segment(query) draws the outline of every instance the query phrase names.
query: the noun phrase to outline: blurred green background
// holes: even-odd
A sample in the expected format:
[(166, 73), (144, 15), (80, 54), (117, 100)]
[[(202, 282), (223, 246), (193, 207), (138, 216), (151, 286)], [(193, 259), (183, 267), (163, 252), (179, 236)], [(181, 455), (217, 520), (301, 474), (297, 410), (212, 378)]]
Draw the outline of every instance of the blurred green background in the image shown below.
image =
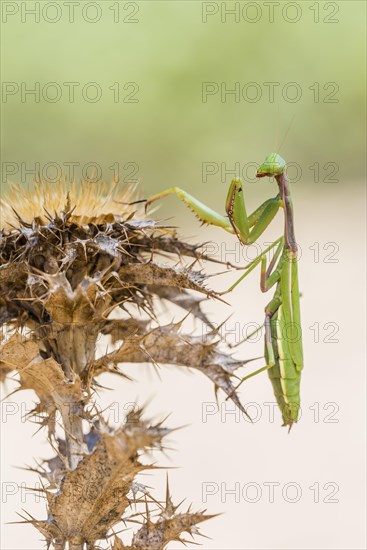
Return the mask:
[[(256, 168), (243, 169), (247, 163), (260, 162), (268, 151), (281, 147), (282, 156), (302, 167), (302, 186), (314, 181), (329, 187), (357, 184), (363, 178), (365, 95), (364, 64), (365, 2), (274, 2), (218, 2), (177, 1), (103, 2), (76, 2), (73, 9), (65, 3), (37, 2), (2, 2), (2, 67), (3, 92), (2, 107), (2, 181), (32, 181), (31, 169), (39, 161), (41, 174), (54, 178), (58, 169), (46, 163), (56, 163), (68, 173), (68, 163), (76, 162), (75, 175), (80, 178), (83, 167), (91, 177), (87, 163), (96, 162), (101, 168), (103, 178), (109, 180), (118, 171), (121, 180), (140, 179), (146, 195), (173, 184), (182, 186), (204, 198), (210, 193), (210, 199), (216, 208), (222, 208), (224, 183), (230, 181), (232, 174), (225, 174), (226, 168), (252, 178)], [(209, 168), (215, 173), (204, 178), (203, 163), (216, 163)], [(75, 82), (74, 101), (69, 100), (69, 88), (64, 82)], [(211, 83), (212, 94), (203, 101), (206, 83)], [(38, 86), (37, 96), (23, 92)], [(270, 83), (274, 83), (274, 98), (270, 98)], [(237, 96), (226, 92), (237, 87)], [(101, 96), (97, 102), (92, 101), (97, 91)]]

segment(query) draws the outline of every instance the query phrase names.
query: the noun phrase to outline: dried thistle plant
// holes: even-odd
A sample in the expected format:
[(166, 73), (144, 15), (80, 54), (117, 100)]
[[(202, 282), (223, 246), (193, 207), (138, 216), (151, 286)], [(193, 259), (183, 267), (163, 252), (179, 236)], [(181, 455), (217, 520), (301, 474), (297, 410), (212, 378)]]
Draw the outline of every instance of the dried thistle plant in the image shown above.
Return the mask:
[[(77, 550), (97, 548), (104, 539), (113, 550), (163, 550), (169, 541), (184, 541), (182, 533), (197, 534), (197, 524), (211, 517), (204, 512), (179, 512), (173, 504), (168, 488), (165, 503), (158, 502), (135, 478), (141, 471), (154, 468), (140, 463), (139, 458), (148, 449), (164, 447), (164, 439), (171, 430), (158, 423), (146, 421), (142, 410), (131, 412), (120, 429), (112, 429), (103, 418), (95, 398), (99, 375), (106, 372), (124, 376), (124, 365), (135, 363), (167, 364), (198, 369), (243, 410), (233, 383), (234, 372), (243, 364), (219, 349), (217, 332), (213, 329), (206, 338), (183, 333), (181, 323), (160, 324), (158, 311), (160, 302), (173, 303), (209, 326), (210, 322), (201, 308), (201, 302), (218, 296), (205, 287), (206, 274), (185, 264), (185, 257), (194, 263), (202, 257), (201, 248), (180, 241), (173, 230), (136, 214), (134, 206), (128, 204), (136, 199), (134, 188), (84, 182), (79, 185), (64, 181), (56, 184), (38, 183), (31, 192), (15, 186), (1, 202), (0, 281), (0, 314), (3, 338), (0, 351), (0, 375), (2, 380), (15, 371), (19, 381), (18, 390), (33, 389), (39, 399), (32, 414), (46, 431), (54, 456), (36, 470), (41, 477), (47, 504), (47, 519), (24, 518), (44, 535), (48, 548)], [(126, 547), (112, 529), (121, 521), (141, 524)], [(102, 335), (109, 337), (114, 350), (98, 357), (97, 339)], [(64, 437), (57, 436), (57, 414), (61, 419)], [(140, 512), (132, 513), (131, 507), (134, 502), (144, 507)]]

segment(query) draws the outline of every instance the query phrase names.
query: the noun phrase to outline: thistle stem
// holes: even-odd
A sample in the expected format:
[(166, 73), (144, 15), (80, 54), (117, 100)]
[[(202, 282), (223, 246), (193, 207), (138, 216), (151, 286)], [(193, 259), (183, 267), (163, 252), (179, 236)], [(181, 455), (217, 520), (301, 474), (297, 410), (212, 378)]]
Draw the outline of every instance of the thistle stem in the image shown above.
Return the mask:
[(66, 448), (68, 465), (71, 470), (74, 470), (82, 459), (84, 454), (86, 454), (87, 450), (86, 444), (84, 442), (82, 422), (82, 418), (75, 413), (75, 406), (68, 404), (61, 410), (62, 419), (65, 431)]

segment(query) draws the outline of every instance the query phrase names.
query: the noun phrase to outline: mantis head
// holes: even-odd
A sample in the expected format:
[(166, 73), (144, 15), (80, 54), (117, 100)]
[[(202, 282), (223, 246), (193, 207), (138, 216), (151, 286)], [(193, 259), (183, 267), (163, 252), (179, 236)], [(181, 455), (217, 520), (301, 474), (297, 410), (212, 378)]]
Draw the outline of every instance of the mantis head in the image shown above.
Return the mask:
[(286, 165), (285, 161), (279, 154), (275, 153), (271, 153), (266, 156), (264, 162), (260, 166), (257, 171), (256, 176), (257, 178), (261, 178), (266, 176), (270, 177), (280, 175), (284, 172)]

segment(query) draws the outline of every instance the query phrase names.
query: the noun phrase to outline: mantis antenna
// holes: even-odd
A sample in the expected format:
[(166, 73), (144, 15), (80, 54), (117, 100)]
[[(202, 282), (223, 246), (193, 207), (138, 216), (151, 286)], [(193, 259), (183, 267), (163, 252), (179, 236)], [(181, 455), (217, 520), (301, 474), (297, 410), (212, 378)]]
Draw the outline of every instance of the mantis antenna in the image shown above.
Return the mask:
[(294, 113), (289, 123), (283, 138), (279, 146), (275, 149), (277, 152), (279, 154), (287, 138), (293, 124), (296, 114), (297, 113)]

